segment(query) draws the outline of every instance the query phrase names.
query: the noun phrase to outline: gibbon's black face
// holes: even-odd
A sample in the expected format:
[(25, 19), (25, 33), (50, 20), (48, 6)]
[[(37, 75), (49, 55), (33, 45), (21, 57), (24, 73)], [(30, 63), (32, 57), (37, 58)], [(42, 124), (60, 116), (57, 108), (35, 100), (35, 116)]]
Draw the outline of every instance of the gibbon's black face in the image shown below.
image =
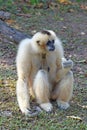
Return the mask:
[(51, 40), (49, 40), (46, 45), (49, 51), (54, 51), (55, 50), (54, 41), (54, 40), (49, 41)]

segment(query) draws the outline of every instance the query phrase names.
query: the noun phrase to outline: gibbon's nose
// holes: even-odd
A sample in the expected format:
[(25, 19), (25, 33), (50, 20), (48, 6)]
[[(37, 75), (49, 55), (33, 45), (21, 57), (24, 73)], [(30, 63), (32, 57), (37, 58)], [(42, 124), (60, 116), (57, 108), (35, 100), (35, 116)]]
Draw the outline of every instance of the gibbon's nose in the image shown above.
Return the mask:
[(55, 50), (55, 46), (51, 47), (50, 46), (49, 51), (54, 51)]

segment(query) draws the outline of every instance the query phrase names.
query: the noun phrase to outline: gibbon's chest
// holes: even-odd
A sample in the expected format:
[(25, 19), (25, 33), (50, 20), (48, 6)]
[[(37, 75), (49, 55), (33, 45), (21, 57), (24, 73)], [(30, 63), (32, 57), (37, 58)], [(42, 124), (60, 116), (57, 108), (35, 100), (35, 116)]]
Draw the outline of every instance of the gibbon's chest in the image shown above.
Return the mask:
[(37, 55), (33, 56), (32, 61), (32, 72), (34, 76), (35, 76), (37, 72), (41, 69), (45, 69), (48, 73), (49, 77), (53, 79), (55, 78), (55, 74), (57, 69), (56, 62), (56, 57), (53, 56), (55, 55), (46, 55), (42, 54), (44, 55)]

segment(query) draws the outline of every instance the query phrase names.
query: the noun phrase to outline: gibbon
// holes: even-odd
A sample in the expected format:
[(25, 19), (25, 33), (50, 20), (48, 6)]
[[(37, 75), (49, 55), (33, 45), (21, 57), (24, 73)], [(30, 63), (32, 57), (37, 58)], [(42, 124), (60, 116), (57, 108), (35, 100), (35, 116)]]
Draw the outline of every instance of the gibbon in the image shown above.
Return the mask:
[(69, 106), (69, 102), (72, 96), (73, 90), (73, 74), (71, 70), (73, 64), (72, 60), (66, 60), (64, 56), (64, 52), (62, 44), (60, 40), (52, 30), (44, 30), (40, 32), (38, 32), (30, 39), (27, 38), (27, 39), (22, 40), (19, 46), (17, 55), (16, 60), (17, 73), (18, 77), (16, 89), (17, 99), (19, 106), (23, 114), (24, 113), (26, 115), (32, 115), (31, 109), (30, 106), (30, 95), (34, 96), (36, 100), (40, 107), (41, 108), (47, 112), (51, 112), (53, 108), (52, 104), (51, 103), (51, 99), (54, 100), (56, 100), (57, 103), (59, 108), (63, 109), (67, 109)]

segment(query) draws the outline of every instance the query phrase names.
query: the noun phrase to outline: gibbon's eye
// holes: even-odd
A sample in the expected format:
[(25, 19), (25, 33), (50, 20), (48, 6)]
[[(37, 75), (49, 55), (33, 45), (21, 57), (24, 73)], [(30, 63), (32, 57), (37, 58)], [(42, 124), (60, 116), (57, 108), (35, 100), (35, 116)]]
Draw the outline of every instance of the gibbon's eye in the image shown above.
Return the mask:
[(47, 44), (48, 47), (51, 43), (51, 41), (48, 41)]
[(35, 42), (39, 43), (37, 44), (40, 45), (40, 41), (39, 40)]
[(53, 45), (54, 44), (54, 40), (52, 40)]
[(48, 47), (51, 43), (51, 45), (54, 44), (54, 40), (50, 41), (50, 39), (47, 43), (47, 45)]

